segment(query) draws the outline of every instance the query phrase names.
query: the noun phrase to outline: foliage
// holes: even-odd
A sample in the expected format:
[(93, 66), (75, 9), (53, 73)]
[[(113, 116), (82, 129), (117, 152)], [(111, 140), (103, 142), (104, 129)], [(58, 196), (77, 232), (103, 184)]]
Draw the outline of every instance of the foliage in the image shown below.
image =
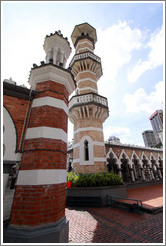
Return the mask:
[(156, 148), (161, 149), (162, 149), (163, 146), (161, 142), (155, 146)]
[(99, 173), (85, 174), (77, 174), (72, 172), (68, 172), (67, 175), (67, 181), (71, 181), (72, 183), (72, 187), (96, 187), (107, 186), (118, 185), (122, 184), (122, 180), (120, 176), (112, 171), (110, 172), (106, 171), (106, 172)]

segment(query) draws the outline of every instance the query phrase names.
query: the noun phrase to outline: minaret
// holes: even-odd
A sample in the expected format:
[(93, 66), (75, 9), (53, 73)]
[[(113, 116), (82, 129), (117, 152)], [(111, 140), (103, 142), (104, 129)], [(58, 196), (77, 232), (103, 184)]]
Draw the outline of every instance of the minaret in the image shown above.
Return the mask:
[(101, 61), (100, 57), (96, 56), (94, 53), (95, 44), (97, 40), (96, 31), (92, 26), (86, 23), (75, 26), (71, 38), (76, 52), (74, 56), (69, 65), (73, 74), (75, 78), (77, 87), (76, 90), (76, 95), (72, 97), (69, 103), (69, 117), (70, 121), (74, 124), (74, 132), (73, 155), (73, 168), (75, 172), (84, 173), (101, 172), (106, 170), (106, 157), (104, 140), (103, 133), (103, 123), (107, 118), (109, 114), (108, 107), (107, 98), (104, 97), (98, 94), (97, 82), (102, 75), (102, 70)]
[(11, 215), (10, 225), (4, 234), (4, 241), (10, 243), (68, 243), (69, 225), (65, 215), (66, 181), (67, 141), (68, 105), (68, 98), (75, 88), (75, 82), (70, 70), (64, 68), (67, 59), (71, 51), (70, 44), (59, 31), (46, 37), (44, 44), (44, 49), (46, 53), (46, 63), (42, 61), (40, 66), (34, 64), (30, 74), (29, 83), (36, 92), (36, 95), (32, 103), (30, 113), (30, 117), (27, 117), (28, 123), (26, 133), (21, 163), (17, 181)]

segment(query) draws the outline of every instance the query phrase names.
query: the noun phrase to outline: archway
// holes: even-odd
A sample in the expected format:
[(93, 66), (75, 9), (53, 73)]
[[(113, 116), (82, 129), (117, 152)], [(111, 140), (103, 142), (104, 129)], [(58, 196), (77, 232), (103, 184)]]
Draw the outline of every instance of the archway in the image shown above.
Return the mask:
[(129, 164), (129, 159), (128, 159), (126, 154), (123, 153), (121, 159), (120, 158), (121, 164), (121, 170), (123, 182), (128, 183), (132, 182), (132, 176), (131, 178), (130, 168), (131, 168)]
[(131, 158), (133, 164), (133, 168), (135, 179), (138, 183), (139, 182), (142, 181), (141, 168), (140, 161), (138, 157), (134, 152)]
[(118, 160), (114, 157), (113, 153), (110, 153), (109, 156), (109, 158), (107, 158), (107, 164), (108, 162), (107, 167), (108, 172), (114, 171), (113, 172), (117, 174), (119, 173), (119, 171), (117, 161)]
[(145, 177), (145, 181), (149, 181), (153, 178), (151, 178), (150, 168), (149, 161), (145, 155), (144, 154), (142, 160), (143, 166), (143, 170)]

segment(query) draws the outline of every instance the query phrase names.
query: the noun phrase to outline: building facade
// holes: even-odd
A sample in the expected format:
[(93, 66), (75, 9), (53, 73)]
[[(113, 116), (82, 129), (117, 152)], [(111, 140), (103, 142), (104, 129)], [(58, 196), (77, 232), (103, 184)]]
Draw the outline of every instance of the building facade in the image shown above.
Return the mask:
[(163, 110), (156, 110), (149, 118), (150, 121), (153, 129), (157, 144), (162, 143), (163, 141), (162, 133), (163, 131)]
[[(118, 143), (108, 141), (105, 142), (106, 156), (106, 170), (110, 172), (112, 169), (116, 173), (120, 175), (124, 183), (130, 183), (145, 182), (159, 180), (163, 180), (163, 152), (161, 149), (131, 145)], [(70, 165), (73, 169), (74, 166), (72, 162), (73, 158), (73, 150), (72, 145), (68, 150), (68, 168), (70, 161)]]
[(154, 147), (158, 144), (157, 143), (153, 130), (145, 130), (147, 131), (143, 131), (142, 134), (143, 139), (146, 147)]

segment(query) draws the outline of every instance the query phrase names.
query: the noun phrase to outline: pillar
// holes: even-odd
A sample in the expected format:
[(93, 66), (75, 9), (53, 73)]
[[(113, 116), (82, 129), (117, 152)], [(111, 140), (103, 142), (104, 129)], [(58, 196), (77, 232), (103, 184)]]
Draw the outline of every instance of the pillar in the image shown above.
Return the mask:
[(143, 168), (140, 168), (141, 172), (142, 180), (145, 181), (145, 176)]
[(161, 173), (160, 168), (157, 168), (158, 174), (160, 179), (162, 179), (162, 177)]
[(55, 46), (53, 49), (53, 62), (56, 66), (57, 58), (58, 50)]
[[(118, 168), (118, 173), (121, 178), (122, 178), (122, 169), (120, 168)], [(123, 179), (122, 180), (123, 182)]]
[(132, 182), (135, 182), (134, 173), (133, 168), (128, 169), (130, 170), (131, 178)]
[(38, 92), (32, 103), (31, 113), (25, 138), (25, 143), (14, 198), (11, 215), (10, 225), (4, 232), (4, 242), (11, 243), (68, 243), (68, 236), (69, 226), (65, 216), (66, 182), (67, 142), (68, 103), (68, 98), (75, 88), (75, 84), (70, 71), (52, 64), (44, 64), (31, 69), (29, 84)]
[(150, 168), (151, 176), (154, 181), (154, 179), (153, 168)]

